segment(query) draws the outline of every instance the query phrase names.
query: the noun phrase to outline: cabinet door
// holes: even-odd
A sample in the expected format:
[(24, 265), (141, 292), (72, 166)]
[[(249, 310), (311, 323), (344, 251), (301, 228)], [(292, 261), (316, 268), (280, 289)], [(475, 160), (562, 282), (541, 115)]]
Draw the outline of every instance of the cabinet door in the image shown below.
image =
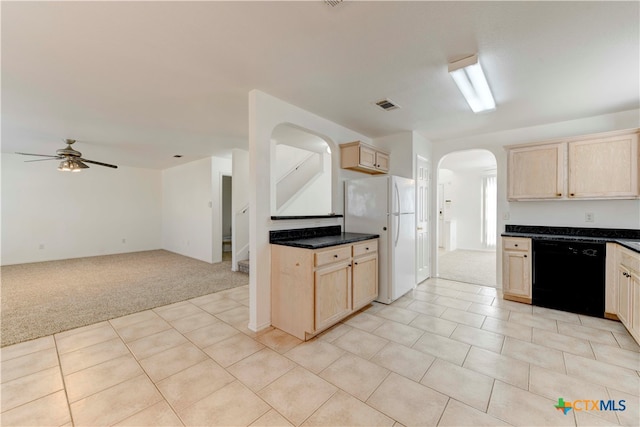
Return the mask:
[(631, 270), (629, 279), (630, 283), (630, 315), (631, 319), (630, 326), (631, 334), (638, 340), (640, 337), (640, 276)]
[(517, 296), (522, 298), (531, 299), (531, 265), (530, 258), (527, 252), (515, 251), (503, 251), (503, 293)]
[(618, 270), (618, 319), (629, 329), (631, 329), (631, 307), (632, 299), (631, 276), (628, 269), (621, 265), (619, 265)]
[(569, 197), (573, 198), (626, 197), (634, 197), (638, 195), (638, 141), (637, 134), (632, 134), (593, 140), (569, 142), (568, 150), (569, 170)]
[(351, 265), (350, 261), (346, 261), (332, 264), (320, 269), (315, 272), (315, 331), (320, 330), (333, 324), (351, 312), (352, 303), (351, 282)]
[(525, 199), (547, 199), (562, 198), (564, 189), (564, 157), (565, 145), (561, 143), (510, 149), (508, 157), (508, 199), (512, 200)]
[(376, 152), (376, 168), (382, 172), (388, 172), (389, 170), (389, 157), (390, 156), (385, 153), (381, 152)]
[(357, 310), (374, 300), (378, 294), (378, 265), (377, 254), (373, 254), (354, 259), (353, 266), (353, 279), (352, 283), (353, 291), (353, 311)]
[(360, 145), (359, 150), (359, 161), (360, 165), (365, 167), (376, 168), (376, 151), (364, 145)]

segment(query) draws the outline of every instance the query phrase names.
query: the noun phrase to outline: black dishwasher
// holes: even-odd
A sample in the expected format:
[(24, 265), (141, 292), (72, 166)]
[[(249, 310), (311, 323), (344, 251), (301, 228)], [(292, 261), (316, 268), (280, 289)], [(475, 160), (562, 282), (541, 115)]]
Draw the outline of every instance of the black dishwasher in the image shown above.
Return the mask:
[(605, 287), (605, 243), (578, 242), (557, 240), (545, 240), (533, 238), (533, 264), (532, 303), (535, 305), (559, 310), (599, 317), (604, 317)]

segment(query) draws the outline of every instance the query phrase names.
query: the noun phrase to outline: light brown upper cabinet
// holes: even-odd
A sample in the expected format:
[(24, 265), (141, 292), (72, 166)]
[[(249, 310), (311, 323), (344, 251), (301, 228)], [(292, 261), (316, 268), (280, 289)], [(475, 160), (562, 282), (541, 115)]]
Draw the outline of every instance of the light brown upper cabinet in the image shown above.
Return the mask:
[(530, 146), (510, 149), (508, 157), (508, 196), (509, 200), (530, 199), (544, 199), (563, 198), (565, 178), (564, 173), (565, 145), (560, 143), (537, 146)]
[(508, 151), (508, 200), (575, 199), (633, 199), (639, 197), (639, 167), (638, 130), (630, 130), (597, 135), (590, 135), (549, 142), (506, 147)]
[(390, 158), (389, 153), (378, 149), (374, 147), (356, 140), (355, 142), (340, 144), (341, 156), (341, 167), (344, 169), (349, 169), (372, 174), (381, 174), (388, 173), (389, 169)]
[(568, 197), (573, 198), (632, 198), (638, 196), (638, 134), (628, 134), (611, 137), (568, 142), (569, 177)]

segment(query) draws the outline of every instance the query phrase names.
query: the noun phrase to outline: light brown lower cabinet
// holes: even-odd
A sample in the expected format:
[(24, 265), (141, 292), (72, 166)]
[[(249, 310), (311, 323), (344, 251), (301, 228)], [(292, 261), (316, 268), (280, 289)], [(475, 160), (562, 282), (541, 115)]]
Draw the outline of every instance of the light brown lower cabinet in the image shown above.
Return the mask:
[(615, 285), (617, 297), (617, 317), (627, 329), (636, 342), (640, 343), (640, 254), (637, 253), (618, 245), (617, 257), (617, 272)]
[(338, 322), (341, 319), (347, 316), (352, 310), (352, 297), (351, 292), (352, 282), (351, 278), (352, 274), (351, 260), (335, 263), (318, 269), (315, 273), (314, 281), (315, 307), (315, 320), (313, 332), (327, 328)]
[(376, 298), (378, 293), (378, 270), (377, 239), (357, 243), (324, 248), (315, 250), (272, 244), (271, 249), (271, 311), (272, 325), (302, 340), (306, 340), (335, 324), (352, 313), (366, 306)]
[(527, 238), (511, 237), (503, 237), (502, 242), (502, 266), (503, 270), (502, 283), (503, 298), (509, 300), (531, 304), (532, 300), (532, 274), (531, 239)]

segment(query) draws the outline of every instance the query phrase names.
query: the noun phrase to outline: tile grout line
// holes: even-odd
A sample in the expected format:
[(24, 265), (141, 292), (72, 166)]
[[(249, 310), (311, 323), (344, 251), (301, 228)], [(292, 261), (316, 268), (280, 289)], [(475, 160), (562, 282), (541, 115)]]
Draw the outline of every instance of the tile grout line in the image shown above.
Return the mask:
[[(140, 363), (140, 359), (138, 359), (128, 345), (120, 335), (117, 330), (113, 328), (129, 351), (134, 358), (136, 362), (142, 370), (159, 394), (164, 402), (168, 405), (172, 412), (173, 412), (183, 425), (187, 425), (183, 419), (178, 413), (176, 408), (168, 401), (162, 391), (158, 388), (157, 383), (150, 378), (148, 373)], [(210, 360), (217, 365), (227, 373), (234, 378), (234, 381), (237, 381), (244, 385), (241, 380), (236, 377), (224, 367), (217, 362), (207, 353), (203, 349), (184, 334), (173, 327), (169, 321), (163, 318), (160, 314), (153, 312), (165, 321), (184, 338), (193, 345), (201, 352)], [(215, 317), (219, 322), (223, 323), (228, 324), (213, 314), (203, 309), (198, 305), (193, 303), (189, 300), (184, 300), (187, 301), (204, 312), (209, 314)], [(219, 390), (220, 390), (228, 385), (228, 383), (221, 388), (194, 402), (182, 409), (186, 409), (206, 398), (207, 398)], [(118, 422), (140, 413), (159, 402), (157, 402), (119, 421)], [(182, 372), (202, 362), (195, 363), (196, 364), (189, 366), (174, 373), (172, 375)], [(179, 347), (179, 345), (177, 345), (164, 350), (170, 350), (174, 348)], [(251, 392), (264, 401), (258, 394), (254, 392), (250, 389)], [(173, 320), (178, 320), (181, 318), (187, 317), (190, 315), (186, 315), (179, 318)], [(233, 327), (239, 332), (237, 333), (242, 334), (242, 331), (237, 330), (237, 328)], [(270, 408), (275, 409), (266, 402), (265, 402)], [(170, 377), (171, 376), (164, 378), (158, 382)], [(210, 326), (211, 325), (206, 325), (202, 327)], [(202, 329), (200, 328), (196, 328), (195, 330)], [(259, 418), (265, 414), (261, 414)], [(145, 338), (144, 336), (139, 339)], [(216, 343), (210, 344), (215, 345)], [(232, 325), (228, 325), (232, 327)], [(248, 337), (252, 339), (254, 338)], [(220, 342), (225, 340), (221, 340)], [(156, 353), (154, 354), (160, 354)], [(267, 411), (266, 410), (265, 415)]]
[(58, 361), (58, 365), (62, 382), (63, 389), (69, 413), (69, 418), (72, 426), (76, 426), (73, 418), (73, 413), (71, 409), (71, 404), (68, 393), (66, 384), (65, 377), (62, 370), (62, 365), (57, 340), (54, 333), (52, 337), (54, 342), (54, 346), (56, 354)]
[[(167, 400), (164, 395), (158, 388), (156, 383), (152, 380), (147, 372), (141, 364), (140, 361), (133, 352), (128, 343), (124, 340), (115, 327), (111, 325), (115, 332), (121, 340), (126, 347), (130, 354), (138, 365), (142, 371), (144, 376), (150, 381), (154, 388), (158, 393), (162, 400), (162, 401), (166, 402), (169, 407), (183, 425), (186, 425), (182, 419), (177, 413), (174, 408)], [(127, 416), (121, 420), (116, 421), (114, 424), (121, 422), (146, 410), (160, 402), (158, 401), (134, 413)], [(115, 384), (118, 385), (124, 383), (125, 381)], [(161, 319), (167, 321), (156, 313)], [(115, 386), (116, 385), (106, 388), (106, 390)], [(131, 378), (127, 380), (126, 381), (130, 380)], [(175, 330), (175, 328), (171, 327)]]

